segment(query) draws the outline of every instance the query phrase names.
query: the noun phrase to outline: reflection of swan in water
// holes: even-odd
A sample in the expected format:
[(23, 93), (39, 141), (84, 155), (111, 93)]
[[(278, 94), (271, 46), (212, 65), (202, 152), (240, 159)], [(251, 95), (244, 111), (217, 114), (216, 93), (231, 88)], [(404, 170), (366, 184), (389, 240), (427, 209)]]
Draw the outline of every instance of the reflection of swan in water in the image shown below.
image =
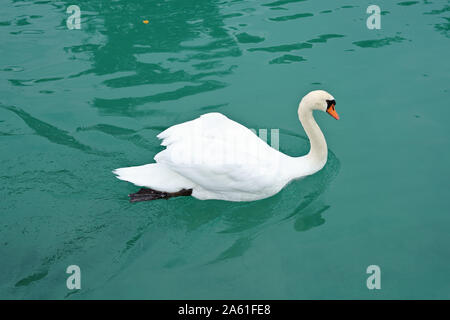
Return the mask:
[(247, 128), (231, 120), (219, 113), (206, 114), (197, 119), (173, 126), (158, 135), (166, 149), (155, 155), (155, 163), (135, 167), (121, 168), (114, 171), (118, 178), (150, 189), (142, 189), (137, 193), (130, 195), (131, 202), (161, 199), (190, 195), (201, 200), (213, 199), (233, 201), (250, 201), (264, 199), (275, 195), (291, 181), (311, 175), (322, 169), (327, 161), (328, 149), (324, 136), (313, 116), (313, 110), (325, 111), (337, 119), (339, 118), (335, 110), (335, 100), (328, 92), (317, 90), (309, 93), (301, 100), (298, 110), (299, 119), (309, 139), (311, 147), (307, 155), (300, 157), (291, 157), (272, 148)]

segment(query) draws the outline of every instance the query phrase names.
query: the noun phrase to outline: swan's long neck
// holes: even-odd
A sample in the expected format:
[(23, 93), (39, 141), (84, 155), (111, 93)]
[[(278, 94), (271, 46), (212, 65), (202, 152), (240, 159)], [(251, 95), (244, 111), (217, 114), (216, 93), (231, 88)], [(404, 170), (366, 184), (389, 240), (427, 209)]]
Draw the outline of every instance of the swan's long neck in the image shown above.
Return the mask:
[(299, 109), (299, 119), (309, 139), (310, 145), (310, 150), (308, 154), (302, 157), (296, 158), (299, 172), (295, 173), (300, 176), (310, 175), (322, 169), (327, 161), (328, 151), (327, 144), (324, 136), (313, 116), (312, 109), (302, 106), (303, 100), (301, 101)]

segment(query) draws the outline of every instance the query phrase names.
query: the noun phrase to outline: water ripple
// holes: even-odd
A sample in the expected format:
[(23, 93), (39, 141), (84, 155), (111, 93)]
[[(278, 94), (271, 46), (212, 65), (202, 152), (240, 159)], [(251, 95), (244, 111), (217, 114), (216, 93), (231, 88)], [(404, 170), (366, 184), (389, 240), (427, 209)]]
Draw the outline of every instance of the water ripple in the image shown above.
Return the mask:
[(290, 15), (277, 17), (273, 18), (269, 18), (269, 20), (274, 21), (280, 22), (281, 21), (285, 21), (296, 20), (302, 18), (311, 17), (314, 15), (311, 13), (300, 13), (298, 14)]
[(157, 102), (177, 100), (181, 98), (219, 89), (226, 87), (226, 83), (214, 80), (208, 80), (196, 85), (186, 85), (180, 88), (170, 91), (163, 92), (152, 95), (141, 97), (130, 97), (113, 99), (101, 98), (95, 98), (93, 105), (105, 114), (110, 114), (136, 116), (141, 115), (146, 113), (151, 114), (156, 112), (156, 110), (148, 110), (144, 112), (137, 112), (136, 108), (141, 105), (151, 102)]
[(24, 121), (30, 129), (31, 129), (38, 135), (44, 138), (53, 143), (66, 146), (72, 148), (80, 150), (84, 152), (98, 155), (105, 156), (110, 155), (107, 153), (101, 152), (94, 149), (87, 145), (83, 144), (78, 141), (72, 136), (65, 131), (45, 122), (38, 119), (21, 109), (14, 106), (7, 106), (0, 104), (0, 108), (3, 108), (10, 111), (14, 113)]
[(353, 44), (359, 47), (364, 48), (378, 48), (382, 47), (387, 46), (393, 43), (398, 43), (402, 42), (407, 39), (399, 36), (394, 36), (396, 37), (388, 37), (380, 39), (368, 40), (359, 41), (353, 42)]
[(401, 1), (403, 2), (398, 2), (397, 5), (404, 6), (409, 6), (414, 5), (420, 2), (418, 1)]
[(307, 0), (278, 0), (276, 1), (264, 4), (262, 4), (263, 6), (274, 7), (283, 5), (293, 3), (303, 2)]
[(235, 35), (239, 43), (256, 43), (263, 42), (265, 39), (262, 37), (251, 35), (245, 32)]
[(270, 52), (288, 52), (296, 50), (307, 49), (311, 48), (314, 46), (312, 44), (305, 42), (300, 43), (288, 44), (274, 46), (253, 48), (248, 49), (248, 51), (253, 52), (259, 51)]
[(297, 62), (306, 61), (306, 59), (300, 56), (293, 55), (289, 54), (287, 54), (280, 57), (272, 59), (269, 63), (270, 64), (288, 64), (293, 62)]

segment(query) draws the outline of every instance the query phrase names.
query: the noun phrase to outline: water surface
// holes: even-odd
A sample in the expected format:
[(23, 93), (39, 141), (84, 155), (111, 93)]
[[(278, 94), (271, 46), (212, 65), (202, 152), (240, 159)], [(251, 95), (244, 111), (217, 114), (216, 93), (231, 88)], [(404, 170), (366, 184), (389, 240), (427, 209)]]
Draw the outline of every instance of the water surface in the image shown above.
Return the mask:
[[(5, 1), (0, 12), (0, 297), (8, 299), (86, 299), (97, 298), (180, 299), (230, 298), (234, 299), (449, 298), (449, 240), (450, 113), (449, 100), (450, 1), (377, 1), (382, 10), (380, 31), (366, 28), (368, 1), (245, 0), (93, 1)], [(184, 198), (130, 205), (126, 196), (138, 188), (115, 179), (111, 172), (113, 168), (148, 163), (161, 148), (155, 136), (168, 126), (195, 118), (204, 112), (219, 111), (253, 129), (280, 129), (280, 150), (296, 157), (308, 152), (308, 143), (296, 115), (297, 103), (305, 93), (322, 88), (334, 94), (341, 120), (336, 121), (324, 114), (316, 115), (330, 148), (327, 166), (318, 174), (293, 183), (273, 198), (250, 203), (232, 203)], [(77, 264), (82, 271), (82, 290), (70, 292), (66, 287), (66, 266)], [(377, 264), (382, 270), (382, 290), (366, 289), (366, 267)], [(81, 30), (68, 30), (66, 7), (76, 3), (82, 10)]]

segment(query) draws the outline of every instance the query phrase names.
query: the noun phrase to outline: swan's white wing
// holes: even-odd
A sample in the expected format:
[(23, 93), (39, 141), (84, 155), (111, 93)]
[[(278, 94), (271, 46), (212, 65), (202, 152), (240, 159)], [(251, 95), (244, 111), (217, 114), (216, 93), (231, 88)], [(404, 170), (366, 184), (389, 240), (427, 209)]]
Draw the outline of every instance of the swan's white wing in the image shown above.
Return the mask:
[(259, 194), (263, 196), (272, 189), (280, 189), (282, 185), (278, 186), (281, 180), (280, 173), (280, 161), (284, 155), (270, 147), (247, 128), (219, 113), (208, 113), (194, 120), (173, 126), (158, 135), (166, 149), (154, 156), (156, 161), (163, 164), (191, 181), (204, 190), (217, 194), (238, 193)]

